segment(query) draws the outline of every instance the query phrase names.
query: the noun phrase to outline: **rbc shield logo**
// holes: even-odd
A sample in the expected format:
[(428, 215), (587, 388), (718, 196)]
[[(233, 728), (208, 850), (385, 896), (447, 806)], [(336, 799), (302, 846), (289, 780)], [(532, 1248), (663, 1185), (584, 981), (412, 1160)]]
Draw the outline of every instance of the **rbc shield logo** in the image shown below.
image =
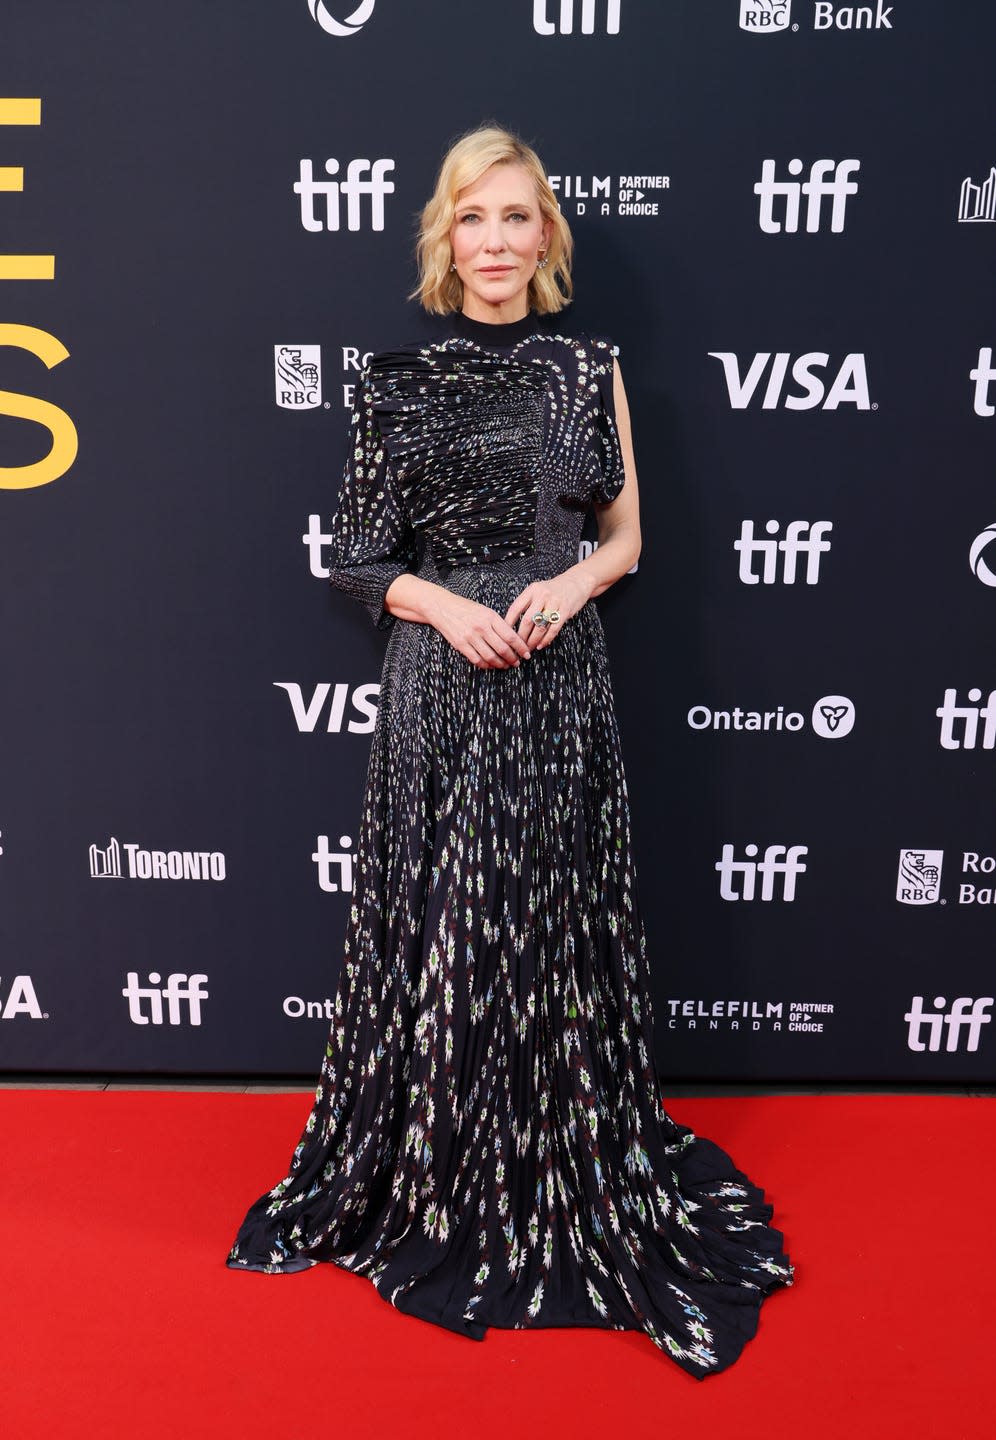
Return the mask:
[(281, 346), (277, 345), (274, 350), (276, 404), (281, 408), (300, 410), (319, 408), (322, 403), (321, 380), (321, 360), (320, 345)]
[(920, 906), (938, 903), (944, 850), (903, 849), (900, 853), (896, 898), (901, 903)]
[(790, 22), (791, 0), (741, 0), (740, 15), (740, 28), (750, 33), (761, 34), (769, 34), (787, 29)]

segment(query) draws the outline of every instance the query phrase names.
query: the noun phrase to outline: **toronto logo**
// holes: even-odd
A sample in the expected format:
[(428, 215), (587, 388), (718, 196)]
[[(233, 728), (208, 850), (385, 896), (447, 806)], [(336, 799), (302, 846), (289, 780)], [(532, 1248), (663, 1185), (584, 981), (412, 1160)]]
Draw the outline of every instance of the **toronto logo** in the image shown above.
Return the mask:
[[(374, 11), (376, 0), (363, 0), (351, 13), (340, 20), (334, 17), (326, 0), (308, 0), (308, 6), (311, 16), (325, 33), (338, 36), (348, 36), (358, 33)], [(336, 10), (346, 6), (331, 6)]]
[(973, 222), (996, 223), (996, 167), (991, 167), (988, 178), (976, 185), (969, 176), (965, 177), (960, 190), (958, 218), (959, 222)]

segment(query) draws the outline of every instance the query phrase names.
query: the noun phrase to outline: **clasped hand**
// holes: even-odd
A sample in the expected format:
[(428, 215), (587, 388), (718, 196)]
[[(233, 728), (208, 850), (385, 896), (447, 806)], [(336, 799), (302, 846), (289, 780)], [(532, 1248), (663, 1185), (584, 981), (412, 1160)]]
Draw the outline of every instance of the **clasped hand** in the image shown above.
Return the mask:
[[(592, 588), (581, 577), (561, 574), (553, 579), (532, 581), (511, 602), (504, 616), (487, 605), (450, 592), (441, 614), (434, 620), (435, 626), (453, 646), (480, 669), (512, 668), (531, 656), (533, 651), (553, 643), (565, 622), (580, 610), (590, 597)], [(559, 611), (559, 619), (546, 625), (534, 623), (532, 615), (542, 609)]]

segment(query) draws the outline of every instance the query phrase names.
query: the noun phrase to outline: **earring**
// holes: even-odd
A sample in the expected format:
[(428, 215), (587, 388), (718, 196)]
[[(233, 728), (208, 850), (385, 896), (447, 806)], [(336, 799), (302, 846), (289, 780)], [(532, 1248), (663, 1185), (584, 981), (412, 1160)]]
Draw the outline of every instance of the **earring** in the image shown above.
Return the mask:
[(451, 263), (449, 268), (451, 272), (452, 272), (456, 271), (457, 267), (456, 267), (455, 263)]
[(548, 258), (544, 256), (543, 258), (538, 259), (537, 268), (545, 268), (548, 264)]

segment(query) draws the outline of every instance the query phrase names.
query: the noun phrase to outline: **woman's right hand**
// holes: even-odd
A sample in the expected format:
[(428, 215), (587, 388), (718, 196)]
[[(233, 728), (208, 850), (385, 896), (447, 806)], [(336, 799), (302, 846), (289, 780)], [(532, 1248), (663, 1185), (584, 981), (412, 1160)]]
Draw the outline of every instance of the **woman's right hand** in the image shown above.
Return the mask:
[(531, 656), (532, 651), (515, 629), (496, 611), (488, 606), (438, 586), (443, 592), (433, 605), (429, 621), (453, 647), (480, 669), (512, 668)]

